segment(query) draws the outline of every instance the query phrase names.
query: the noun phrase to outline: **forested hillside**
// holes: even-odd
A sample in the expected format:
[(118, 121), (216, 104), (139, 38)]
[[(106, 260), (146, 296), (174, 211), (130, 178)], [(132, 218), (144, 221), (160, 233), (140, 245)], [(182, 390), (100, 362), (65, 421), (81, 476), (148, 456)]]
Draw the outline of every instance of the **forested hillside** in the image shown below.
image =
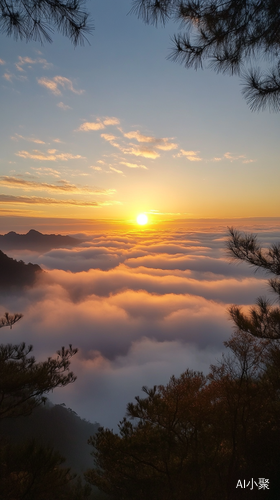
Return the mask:
[(4, 253), (0, 249), (0, 290), (5, 289), (6, 290), (12, 287), (17, 287), (32, 286), (35, 282), (38, 276), (44, 272), (39, 265), (28, 263), (30, 264), (26, 264), (22, 261), (18, 261), (14, 259), (9, 257)]
[(29, 416), (24, 416), (12, 418), (6, 418), (1, 421), (0, 432), (1, 439), (8, 438), (13, 443), (22, 443), (27, 440), (34, 439), (42, 445), (54, 447), (66, 460), (64, 464), (75, 472), (80, 474), (92, 466), (92, 459), (90, 455), (91, 450), (87, 442), (90, 436), (97, 432), (99, 426), (98, 422), (94, 424), (82, 419), (72, 410), (61, 405), (54, 405), (47, 403), (46, 405), (35, 408)]

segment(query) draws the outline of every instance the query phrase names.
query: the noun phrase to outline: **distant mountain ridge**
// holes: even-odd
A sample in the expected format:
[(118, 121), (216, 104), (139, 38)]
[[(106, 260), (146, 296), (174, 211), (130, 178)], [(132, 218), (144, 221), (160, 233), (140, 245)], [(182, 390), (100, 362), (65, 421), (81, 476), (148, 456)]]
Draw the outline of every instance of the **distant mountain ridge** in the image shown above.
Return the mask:
[(53, 447), (63, 455), (66, 459), (66, 466), (70, 466), (76, 473), (80, 474), (89, 468), (93, 466), (93, 460), (91, 456), (91, 448), (87, 443), (90, 436), (96, 433), (101, 424), (96, 423), (92, 423), (82, 419), (72, 410), (64, 405), (53, 405), (48, 401), (46, 406), (41, 406), (32, 411), (32, 415), (4, 419), (1, 421), (0, 434), (0, 439), (8, 438), (15, 443), (20, 443), (30, 439), (36, 439), (40, 444)]
[(35, 282), (37, 278), (40, 274), (44, 272), (39, 265), (30, 263), (26, 264), (22, 261), (18, 261), (14, 259), (9, 257), (4, 253), (0, 249), (0, 290), (4, 288), (7, 290), (13, 287), (32, 286)]
[(57, 248), (61, 248), (77, 246), (81, 243), (81, 240), (74, 238), (70, 236), (66, 236), (53, 234), (43, 234), (33, 229), (31, 229), (28, 233), (24, 234), (19, 234), (13, 231), (3, 235), (0, 235), (0, 249), (3, 250), (22, 249), (29, 250), (42, 251), (46, 251)]

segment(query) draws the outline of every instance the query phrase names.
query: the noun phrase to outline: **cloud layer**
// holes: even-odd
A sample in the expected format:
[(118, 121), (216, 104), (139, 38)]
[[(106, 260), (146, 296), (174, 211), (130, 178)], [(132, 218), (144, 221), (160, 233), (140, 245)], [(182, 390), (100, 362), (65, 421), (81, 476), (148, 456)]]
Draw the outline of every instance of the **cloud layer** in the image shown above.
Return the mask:
[[(9, 252), (12, 257), (40, 264), (48, 273), (34, 288), (1, 297), (2, 311), (22, 312), (24, 317), (11, 332), (5, 331), (2, 335), (2, 342), (19, 342), (23, 340), (35, 345), (35, 355), (40, 358), (51, 355), (61, 346), (71, 343), (79, 348), (79, 353), (73, 361), (73, 369), (78, 377), (77, 383), (54, 393), (50, 398), (58, 403), (64, 401), (82, 416), (114, 428), (125, 412), (125, 405), (139, 393), (142, 386), (167, 382), (172, 374), (178, 375), (188, 367), (207, 372), (209, 364), (217, 361), (223, 348), (223, 341), (227, 339), (232, 331), (227, 312), (228, 305), (234, 303), (241, 304), (246, 308), (267, 291), (266, 276), (260, 273), (255, 274), (247, 265), (230, 265), (224, 249), (225, 231), (191, 232), (171, 229), (158, 231), (106, 232), (85, 236), (85, 240), (75, 249), (55, 249), (43, 254), (20, 251)], [(278, 232), (262, 232), (263, 243), (268, 244), (277, 241)]]

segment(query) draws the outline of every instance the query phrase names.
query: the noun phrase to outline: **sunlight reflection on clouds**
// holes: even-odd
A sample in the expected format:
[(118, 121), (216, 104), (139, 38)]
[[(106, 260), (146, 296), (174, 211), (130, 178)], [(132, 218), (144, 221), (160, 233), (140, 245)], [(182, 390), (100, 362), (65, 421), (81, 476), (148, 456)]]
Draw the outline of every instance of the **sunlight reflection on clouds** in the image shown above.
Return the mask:
[[(24, 317), (12, 331), (13, 342), (25, 341), (34, 344), (36, 357), (41, 358), (51, 355), (61, 346), (71, 343), (79, 348), (79, 353), (71, 365), (78, 378), (77, 382), (62, 391), (57, 390), (50, 398), (57, 402), (64, 401), (82, 416), (116, 428), (117, 421), (123, 416), (126, 403), (139, 393), (142, 386), (166, 382), (174, 372), (177, 376), (188, 367), (206, 372), (209, 364), (215, 362), (232, 330), (232, 324), (228, 321), (227, 306), (232, 303), (251, 305), (258, 295), (263, 295), (267, 292), (266, 277), (263, 273), (254, 274), (248, 266), (230, 264), (225, 253), (225, 232), (191, 233), (187, 234), (180, 231), (152, 231), (144, 233), (129, 232), (123, 233), (98, 233), (88, 236), (78, 247), (71, 249), (55, 249), (42, 254), (14, 251), (9, 254), (17, 258), (27, 258), (43, 267), (47, 272), (34, 288), (26, 290), (24, 294), (15, 293), (1, 297), (3, 309), (16, 310), (24, 313)], [(261, 234), (261, 239), (268, 244), (276, 241), (279, 233), (272, 230)], [(2, 336), (2, 342), (11, 341), (10, 332), (5, 331)]]

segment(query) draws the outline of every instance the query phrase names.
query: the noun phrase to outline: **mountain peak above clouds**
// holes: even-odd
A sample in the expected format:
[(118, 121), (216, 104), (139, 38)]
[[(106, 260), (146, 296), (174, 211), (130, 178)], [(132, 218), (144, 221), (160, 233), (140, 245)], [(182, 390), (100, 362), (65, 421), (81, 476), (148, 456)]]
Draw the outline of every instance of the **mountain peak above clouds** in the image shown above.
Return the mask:
[(66, 236), (53, 234), (43, 234), (36, 230), (32, 229), (26, 234), (19, 234), (13, 231), (3, 235), (0, 235), (0, 250), (15, 250), (20, 249), (38, 251), (47, 251), (52, 249), (69, 247), (78, 246), (81, 242), (81, 240), (74, 238), (70, 236)]

